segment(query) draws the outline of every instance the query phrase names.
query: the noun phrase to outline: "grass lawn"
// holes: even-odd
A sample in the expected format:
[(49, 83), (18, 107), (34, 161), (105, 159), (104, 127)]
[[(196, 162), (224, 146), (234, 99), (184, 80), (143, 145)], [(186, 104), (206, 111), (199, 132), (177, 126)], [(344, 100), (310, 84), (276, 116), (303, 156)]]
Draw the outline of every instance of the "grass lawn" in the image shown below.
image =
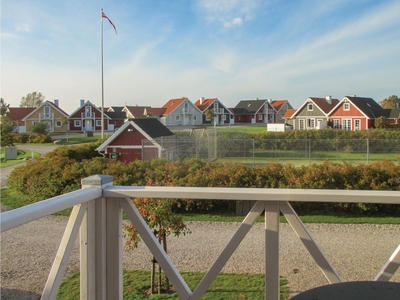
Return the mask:
[[(212, 284), (209, 291), (201, 298), (207, 300), (236, 300), (247, 299), (260, 300), (265, 299), (264, 290), (264, 274), (233, 274), (221, 273)], [(165, 294), (158, 295), (158, 294), (151, 295), (150, 276), (150, 271), (136, 270), (124, 271), (123, 282), (123, 300), (136, 299), (180, 299), (177, 293), (170, 287), (171, 291), (169, 295)], [(56, 299), (60, 300), (79, 299), (79, 271), (65, 280), (61, 285), (58, 295)], [(183, 272), (182, 275), (192, 292), (199, 283), (206, 273)], [(281, 290), (280, 300), (284, 300), (288, 299), (288, 291), (286, 279), (281, 278), (280, 282)], [(162, 287), (165, 289), (165, 280)], [(156, 287), (158, 283), (156, 278)]]
[[(17, 164), (24, 162), (27, 159), (31, 159), (32, 157), (32, 152), (29, 150), (25, 150), (17, 149), (17, 159), (13, 160), (8, 159), (7, 162), (5, 162), (3, 161), (4, 153), (4, 149), (2, 148), (0, 153), (1, 161), (1, 168)], [(33, 151), (33, 155), (35, 159), (36, 158), (40, 157), (40, 153)]]

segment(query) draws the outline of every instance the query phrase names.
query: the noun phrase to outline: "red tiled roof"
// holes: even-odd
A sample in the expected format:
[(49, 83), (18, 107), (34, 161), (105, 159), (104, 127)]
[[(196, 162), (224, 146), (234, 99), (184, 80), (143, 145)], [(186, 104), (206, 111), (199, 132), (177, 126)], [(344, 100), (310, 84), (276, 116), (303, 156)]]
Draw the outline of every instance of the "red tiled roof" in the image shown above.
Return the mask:
[(210, 98), (206, 99), (203, 99), (202, 103), (200, 105), (200, 99), (195, 102), (194, 105), (202, 111), (206, 110), (209, 106), (213, 104), (217, 98)]
[(166, 109), (164, 113), (166, 115), (170, 114), (173, 110), (174, 110), (182, 103), (187, 99), (186, 97), (182, 97), (182, 98), (171, 99), (161, 108), (165, 108)]
[(288, 110), (283, 116), (283, 118), (290, 118), (296, 111), (296, 109), (288, 109)]
[(20, 121), (24, 118), (29, 114), (35, 110), (37, 108), (31, 107), (9, 107), (9, 114), (7, 115), (10, 119), (12, 121)]
[(287, 100), (273, 100), (272, 99), (271, 104), (275, 109), (276, 111), (280, 111), (279, 110), (285, 103), (287, 103)]

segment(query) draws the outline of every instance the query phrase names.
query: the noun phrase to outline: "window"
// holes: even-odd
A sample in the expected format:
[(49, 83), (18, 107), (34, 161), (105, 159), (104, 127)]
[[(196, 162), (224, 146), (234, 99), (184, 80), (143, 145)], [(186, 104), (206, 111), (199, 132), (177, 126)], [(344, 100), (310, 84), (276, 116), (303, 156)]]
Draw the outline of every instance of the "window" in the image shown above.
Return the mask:
[(50, 106), (44, 106), (44, 113), (46, 114), (50, 114)]
[(226, 119), (226, 115), (224, 115), (226, 114), (222, 115), (222, 120), (225, 121)]
[(258, 120), (263, 120), (263, 117), (260, 113), (258, 116)]
[(62, 121), (56, 121), (55, 125), (57, 126), (55, 127), (62, 127)]
[(91, 117), (92, 107), (90, 106), (86, 106), (85, 109), (85, 116), (87, 117)]
[(195, 114), (193, 117), (194, 122), (195, 121), (197, 120), (197, 116)]
[(299, 119), (299, 130), (305, 130), (305, 120), (303, 119)]
[(345, 111), (349, 111), (350, 109), (350, 104), (348, 103), (344, 103), (344, 109)]
[(180, 116), (178, 115), (175, 116), (175, 121), (180, 121)]
[(352, 130), (351, 127), (351, 119), (344, 119), (343, 122), (343, 129), (346, 130)]
[(101, 126), (101, 120), (96, 120), (96, 126)]
[(333, 122), (333, 128), (336, 129), (340, 129), (340, 120), (338, 119), (334, 119)]
[(74, 122), (74, 126), (77, 127), (81, 127), (81, 121), (79, 120), (75, 120)]
[(356, 131), (361, 130), (361, 120), (357, 119), (358, 120), (355, 120), (354, 126)]
[(307, 107), (308, 112), (309, 111), (313, 111), (313, 104), (308, 104)]
[(315, 119), (307, 119), (307, 127), (309, 128), (313, 128), (311, 129), (315, 128)]

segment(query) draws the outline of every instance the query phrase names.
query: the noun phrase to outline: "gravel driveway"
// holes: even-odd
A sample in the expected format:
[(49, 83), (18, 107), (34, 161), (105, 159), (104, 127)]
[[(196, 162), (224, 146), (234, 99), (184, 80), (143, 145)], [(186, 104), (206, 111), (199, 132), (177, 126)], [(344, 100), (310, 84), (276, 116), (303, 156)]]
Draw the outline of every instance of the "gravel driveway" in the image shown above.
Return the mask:
[[(49, 216), (6, 232), (2, 233), (1, 295), (3, 299), (36, 299), (41, 293), (44, 286), (67, 221), (67, 217)], [(307, 227), (344, 281), (361, 280), (372, 280), (400, 242), (400, 225), (350, 225), (308, 224)], [(187, 222), (192, 234), (178, 238), (172, 237), (168, 239), (168, 250), (172, 260), (180, 271), (207, 271), (235, 231), (239, 223), (199, 222)], [(291, 296), (302, 291), (328, 283), (302, 244), (288, 224), (281, 224), (280, 245), (280, 260), (281, 274), (288, 279)], [(256, 223), (224, 268), (222, 272), (249, 273), (264, 273), (264, 235), (263, 224)], [(124, 254), (124, 269), (150, 269), (151, 256), (143, 242), (139, 248)], [(79, 251), (76, 243), (67, 271), (67, 275), (79, 269)], [(400, 282), (400, 271), (393, 276), (392, 281)]]

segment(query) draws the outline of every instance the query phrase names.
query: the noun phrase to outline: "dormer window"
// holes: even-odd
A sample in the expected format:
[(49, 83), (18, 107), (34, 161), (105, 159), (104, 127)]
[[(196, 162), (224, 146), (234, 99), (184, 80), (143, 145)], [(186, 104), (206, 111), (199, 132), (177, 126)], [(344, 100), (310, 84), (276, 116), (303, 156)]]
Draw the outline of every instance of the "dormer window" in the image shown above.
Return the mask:
[(343, 109), (346, 111), (349, 111), (350, 109), (350, 104), (348, 103), (344, 103)]
[(307, 110), (309, 111), (313, 111), (313, 104), (311, 103), (307, 105)]

